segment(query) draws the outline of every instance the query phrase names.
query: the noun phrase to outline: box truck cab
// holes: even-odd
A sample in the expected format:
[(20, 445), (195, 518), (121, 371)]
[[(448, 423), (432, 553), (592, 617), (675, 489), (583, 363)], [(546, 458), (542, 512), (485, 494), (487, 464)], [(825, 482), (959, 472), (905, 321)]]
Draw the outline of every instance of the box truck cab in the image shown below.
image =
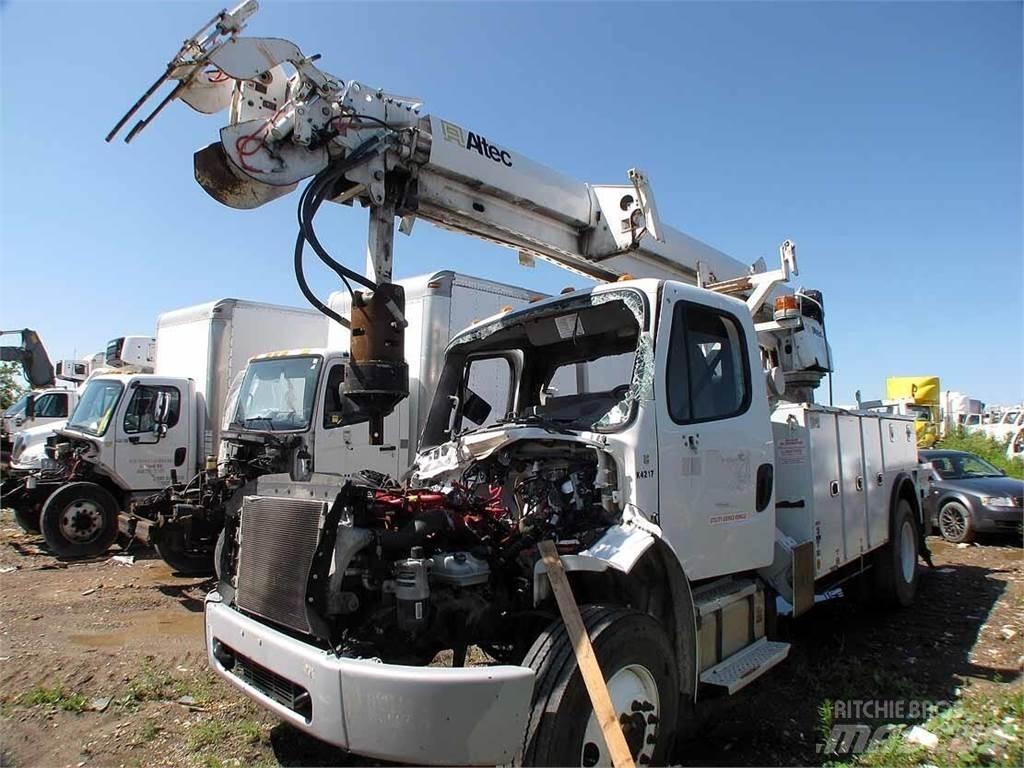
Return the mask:
[[(160, 492), (176, 478), (192, 479), (204, 467), (207, 456), (216, 455), (223, 405), (231, 382), (252, 355), (287, 341), (322, 345), (327, 333), (322, 316), (314, 311), (232, 299), (224, 299), (162, 314), (157, 321), (154, 374), (103, 373), (90, 378), (68, 423), (47, 442), (48, 466), (26, 478), (20, 503), (29, 509), (41, 507), (38, 524), (50, 549), (65, 557), (94, 555), (107, 549), (117, 536), (119, 512), (138, 499)], [(149, 348), (142, 337), (124, 337), (109, 344), (106, 357), (108, 364), (124, 364)], [(173, 559), (178, 541), (162, 542)]]
[[(472, 323), (541, 298), (537, 292), (449, 271), (440, 271), (399, 281), (406, 296), (406, 358), (409, 363), (410, 395), (385, 420), (383, 445), (371, 445), (366, 416), (342, 391), (345, 377), (349, 372), (349, 331), (334, 322), (324, 321), (328, 347), (284, 350), (254, 355), (243, 374), (235, 379), (224, 410), (217, 463), (195, 483), (181, 484), (134, 505), (124, 524), (125, 532), (156, 544), (162, 555), (168, 548), (165, 542), (172, 539), (181, 542), (176, 550), (188, 553), (188, 559), (179, 556), (173, 564), (184, 572), (213, 571), (215, 542), (227, 518), (236, 516), (243, 497), (254, 491), (257, 477), (281, 472), (295, 479), (307, 479), (314, 473), (345, 477), (359, 471), (397, 479), (411, 464), (443, 359), (444, 348), (451, 336)], [(348, 315), (351, 296), (346, 290), (331, 295), (330, 306), (342, 316)]]

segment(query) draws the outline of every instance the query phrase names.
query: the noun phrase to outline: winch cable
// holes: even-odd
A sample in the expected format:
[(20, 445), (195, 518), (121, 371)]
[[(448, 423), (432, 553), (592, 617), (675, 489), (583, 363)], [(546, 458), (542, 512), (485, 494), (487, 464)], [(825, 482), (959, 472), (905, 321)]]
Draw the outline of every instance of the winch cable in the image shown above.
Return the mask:
[(325, 169), (316, 175), (306, 187), (300, 199), (297, 213), (299, 226), (294, 255), (294, 265), (296, 280), (303, 295), (314, 308), (346, 328), (350, 327), (349, 321), (326, 305), (314, 294), (305, 277), (303, 267), (304, 245), (308, 242), (322, 262), (338, 275), (355, 299), (350, 279), (373, 291), (377, 285), (357, 272), (349, 269), (332, 258), (326, 251), (317, 237), (312, 223), (317, 211), (338, 179), (358, 164), (370, 159), (378, 153), (372, 148), (380, 141), (378, 136), (367, 140), (342, 161)]

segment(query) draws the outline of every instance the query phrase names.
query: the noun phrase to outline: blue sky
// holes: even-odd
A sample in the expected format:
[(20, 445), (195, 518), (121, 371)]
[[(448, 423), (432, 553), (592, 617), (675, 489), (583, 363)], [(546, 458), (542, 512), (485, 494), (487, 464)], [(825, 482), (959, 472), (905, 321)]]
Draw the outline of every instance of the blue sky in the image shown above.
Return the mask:
[[(995, 404), (1024, 397), (1022, 206), (1022, 64), (1020, 3), (441, 4), (288, 3), (265, 1), (247, 34), (291, 38), (331, 73), (424, 99), (426, 108), (583, 181), (620, 184), (633, 165), (649, 172), (663, 220), (745, 261), (776, 261), (777, 244), (787, 237), (798, 242), (801, 284), (823, 290), (836, 365), (835, 402), (882, 395), (886, 375), (937, 374), (950, 387)], [(301, 305), (290, 267), (297, 194), (250, 212), (228, 210), (207, 197), (192, 179), (192, 151), (214, 140), (226, 116), (205, 117), (175, 103), (130, 146), (102, 143), (107, 130), (155, 77), (184, 38), (221, 7), (213, 3), (15, 2), (0, 3), (2, 118), (0, 327), (36, 327), (56, 358), (96, 351), (115, 335), (152, 332), (158, 312), (225, 296)], [(552, 292), (577, 281), (553, 267), (520, 268), (513, 252), (419, 225), (411, 238), (398, 237), (397, 276), (450, 268)], [(318, 217), (318, 232), (336, 256), (361, 269), (366, 214), (328, 207)], [(324, 295), (336, 288), (333, 276), (310, 265), (313, 285)]]

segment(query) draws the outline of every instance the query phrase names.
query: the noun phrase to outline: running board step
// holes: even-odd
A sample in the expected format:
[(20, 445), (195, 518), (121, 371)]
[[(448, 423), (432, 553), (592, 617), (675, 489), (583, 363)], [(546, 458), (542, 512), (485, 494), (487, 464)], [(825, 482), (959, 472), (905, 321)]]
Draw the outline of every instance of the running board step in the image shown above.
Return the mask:
[(788, 656), (790, 644), (762, 638), (716, 665), (708, 669), (700, 675), (700, 681), (705, 684), (722, 687), (731, 695), (755, 680)]

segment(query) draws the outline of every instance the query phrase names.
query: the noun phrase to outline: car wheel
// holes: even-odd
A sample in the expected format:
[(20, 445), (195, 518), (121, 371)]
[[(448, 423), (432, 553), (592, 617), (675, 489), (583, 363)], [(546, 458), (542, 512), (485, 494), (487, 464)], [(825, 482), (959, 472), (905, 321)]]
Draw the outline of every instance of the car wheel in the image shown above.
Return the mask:
[(949, 501), (941, 507), (938, 514), (938, 526), (940, 534), (944, 539), (952, 543), (968, 543), (974, 539), (974, 529), (970, 514), (966, 506), (958, 501)]

